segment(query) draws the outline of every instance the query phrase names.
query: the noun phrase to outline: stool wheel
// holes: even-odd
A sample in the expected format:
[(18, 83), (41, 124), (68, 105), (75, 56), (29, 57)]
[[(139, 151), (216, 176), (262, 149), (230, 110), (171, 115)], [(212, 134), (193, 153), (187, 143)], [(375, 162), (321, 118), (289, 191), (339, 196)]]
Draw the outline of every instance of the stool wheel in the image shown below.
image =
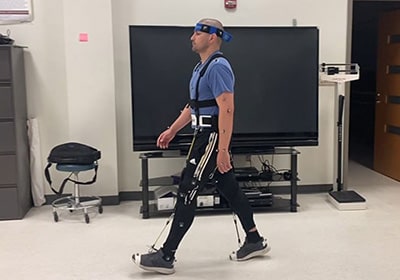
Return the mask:
[(102, 205), (99, 205), (98, 211), (101, 215), (103, 213), (103, 209)]
[(85, 221), (88, 225), (90, 223), (90, 219), (88, 214), (86, 212), (85, 215)]

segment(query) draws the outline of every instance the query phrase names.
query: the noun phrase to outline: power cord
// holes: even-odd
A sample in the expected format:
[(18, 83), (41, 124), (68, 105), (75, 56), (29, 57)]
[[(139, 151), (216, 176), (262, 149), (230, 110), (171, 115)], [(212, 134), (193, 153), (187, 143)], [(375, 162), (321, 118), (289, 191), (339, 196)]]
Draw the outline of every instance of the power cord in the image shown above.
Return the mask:
[(291, 178), (291, 170), (289, 169), (277, 169), (270, 163), (268, 159), (265, 160), (262, 156), (259, 155), (258, 157), (261, 164), (262, 165), (261, 170), (259, 175), (262, 179), (270, 181), (290, 180)]

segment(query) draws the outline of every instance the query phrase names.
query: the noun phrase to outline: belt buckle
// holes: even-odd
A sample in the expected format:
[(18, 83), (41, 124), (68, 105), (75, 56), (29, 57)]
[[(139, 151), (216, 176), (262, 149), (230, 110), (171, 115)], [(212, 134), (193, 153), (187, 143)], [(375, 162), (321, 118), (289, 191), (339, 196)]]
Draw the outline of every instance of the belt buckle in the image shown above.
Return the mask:
[(204, 119), (208, 118), (208, 120), (209, 118), (211, 123), (212, 119), (211, 116), (200, 116), (199, 119), (199, 126), (201, 127), (210, 128), (212, 127), (212, 123), (208, 124), (206, 124), (204, 123)]
[(212, 117), (208, 115), (200, 115), (199, 118), (199, 123), (197, 123), (197, 120), (196, 115), (192, 114), (191, 117), (191, 121), (192, 127), (197, 128), (195, 127), (202, 128), (210, 128), (212, 127), (212, 123), (209, 124), (205, 123), (204, 122), (205, 119), (209, 118), (211, 123)]

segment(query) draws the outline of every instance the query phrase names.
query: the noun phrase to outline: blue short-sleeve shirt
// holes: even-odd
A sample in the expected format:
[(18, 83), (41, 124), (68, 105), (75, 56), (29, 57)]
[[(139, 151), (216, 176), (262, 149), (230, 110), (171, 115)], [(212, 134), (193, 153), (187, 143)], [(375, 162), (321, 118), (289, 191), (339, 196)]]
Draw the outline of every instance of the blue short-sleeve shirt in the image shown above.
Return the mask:
[[(220, 95), (225, 92), (234, 93), (234, 85), (235, 79), (233, 71), (230, 64), (224, 57), (219, 57), (214, 59), (210, 63), (204, 75), (200, 80), (199, 89), (199, 101), (203, 100), (216, 99)], [(199, 64), (194, 68), (190, 82), (190, 99), (196, 99), (196, 85), (199, 78), (200, 73), (202, 69), (207, 62), (206, 60), (203, 64)], [(212, 107), (207, 107), (199, 108), (200, 115), (218, 115), (219, 111), (217, 105)], [(195, 113), (193, 107), (191, 110), (193, 115)]]

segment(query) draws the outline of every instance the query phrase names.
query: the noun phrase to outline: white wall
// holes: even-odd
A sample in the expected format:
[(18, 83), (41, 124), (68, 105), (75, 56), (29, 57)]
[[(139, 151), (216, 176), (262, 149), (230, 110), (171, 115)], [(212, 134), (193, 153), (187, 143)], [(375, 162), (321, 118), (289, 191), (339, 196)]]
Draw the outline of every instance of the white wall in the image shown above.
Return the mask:
[[(42, 0), (34, 2), (34, 22), (25, 24), (6, 26), (0, 26), (2, 32), (7, 29), (11, 30), (12, 37), (16, 40), (16, 44), (26, 46), (26, 67), (28, 110), (29, 117), (38, 119), (39, 123), (43, 165), (47, 162), (47, 157), (51, 148), (58, 144), (70, 141), (76, 141), (88, 144), (101, 150), (102, 156), (96, 188), (85, 188), (86, 193), (96, 193), (102, 195), (114, 195), (118, 193), (117, 169), (117, 140), (116, 128), (114, 66), (111, 15), (111, 1), (107, 0), (86, 1), (70, 0)], [(85, 32), (89, 34), (89, 42), (83, 43), (78, 41), (79, 32)], [(57, 172), (52, 172), (57, 184), (57, 179), (67, 175)], [(52, 193), (46, 184), (45, 189), (47, 193)]]
[[(234, 11), (228, 11), (223, 8), (223, 1), (207, 0), (200, 1), (188, 0), (134, 0), (34, 0), (34, 22), (20, 25), (0, 26), (0, 32), (5, 33), (6, 29), (10, 29), (17, 44), (27, 46), (26, 64), (29, 116), (39, 118), (42, 153), (44, 164), (51, 148), (59, 143), (75, 140), (93, 145), (102, 151), (98, 182), (93, 192), (102, 195), (115, 195), (120, 191), (139, 191), (140, 163), (137, 153), (132, 152), (131, 96), (129, 56), (129, 37), (128, 26), (134, 24), (165, 25), (194, 25), (197, 20), (204, 17), (214, 17), (220, 19), (226, 26), (235, 25), (290, 26), (294, 17), (300, 26), (318, 26), (320, 33), (320, 62), (344, 62), (346, 57), (347, 23), (348, 0), (256, 0), (238, 1), (238, 8)], [(300, 148), (299, 165), (300, 184), (331, 184), (334, 180), (334, 135), (335, 125), (333, 105), (334, 101), (334, 89), (330, 87), (320, 87), (319, 116), (320, 146)], [(183, 165), (183, 160), (154, 160), (151, 164), (150, 176), (158, 176), (178, 172)], [(80, 43), (77, 37), (81, 32), (88, 33), (90, 42)], [(280, 160), (276, 159), (277, 164), (285, 165), (285, 159)]]

